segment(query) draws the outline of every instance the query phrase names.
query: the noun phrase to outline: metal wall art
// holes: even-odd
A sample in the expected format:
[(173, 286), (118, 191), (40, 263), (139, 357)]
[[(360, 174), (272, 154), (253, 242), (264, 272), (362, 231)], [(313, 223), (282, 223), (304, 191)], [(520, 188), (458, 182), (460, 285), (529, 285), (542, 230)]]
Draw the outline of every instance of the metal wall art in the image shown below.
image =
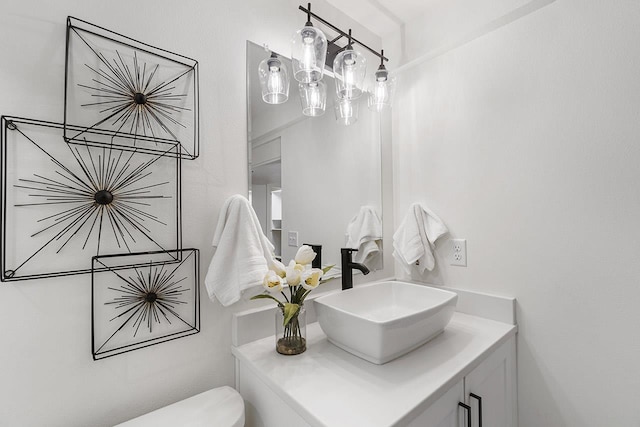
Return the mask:
[[(81, 144), (68, 144), (61, 138), (62, 124), (11, 117), (1, 117), (2, 143), (2, 250), (1, 269), (3, 281), (59, 276), (91, 272), (91, 256), (104, 254), (161, 250), (169, 251), (181, 248), (181, 162), (174, 155), (180, 150), (177, 144), (158, 143), (164, 151), (149, 154)], [(67, 125), (68, 130), (79, 130), (74, 126)]]
[(186, 159), (195, 159), (199, 154), (198, 85), (198, 63), (193, 59), (154, 47), (70, 16), (67, 21), (67, 36), (65, 82), (65, 120), (64, 137), (69, 142), (79, 142), (101, 146), (106, 145), (141, 152), (157, 152), (159, 142), (179, 144), (180, 150), (171, 154)]
[(182, 248), (181, 201), (181, 161), (195, 159), (199, 156), (198, 64), (195, 60), (148, 45), (73, 17), (68, 17), (66, 32), (65, 101), (63, 124), (2, 115), (0, 120), (1, 208), (1, 239), (0, 278), (3, 282), (92, 273), (92, 355), (97, 360), (197, 333), (200, 329), (199, 250)]
[(199, 251), (195, 249), (184, 249), (173, 253), (161, 252), (121, 255), (112, 255), (93, 258), (92, 291), (92, 346), (94, 360), (97, 360), (197, 333), (200, 327), (199, 296)]

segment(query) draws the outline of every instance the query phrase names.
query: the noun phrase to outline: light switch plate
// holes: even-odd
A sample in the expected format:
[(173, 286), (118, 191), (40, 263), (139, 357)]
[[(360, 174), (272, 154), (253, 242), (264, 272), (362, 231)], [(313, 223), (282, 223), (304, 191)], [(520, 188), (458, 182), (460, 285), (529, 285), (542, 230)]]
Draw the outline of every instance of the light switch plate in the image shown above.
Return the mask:
[(288, 246), (294, 247), (298, 247), (298, 232), (296, 231), (289, 231), (288, 234)]

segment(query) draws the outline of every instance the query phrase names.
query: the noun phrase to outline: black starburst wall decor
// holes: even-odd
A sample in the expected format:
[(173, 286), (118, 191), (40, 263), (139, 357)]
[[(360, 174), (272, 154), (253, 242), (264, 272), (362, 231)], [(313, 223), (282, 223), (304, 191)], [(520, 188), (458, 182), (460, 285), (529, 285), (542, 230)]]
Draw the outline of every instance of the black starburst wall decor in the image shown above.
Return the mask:
[(197, 333), (200, 327), (199, 296), (199, 251), (195, 249), (185, 249), (180, 251), (170, 252), (161, 251), (146, 253), (123, 255), (113, 255), (93, 258), (92, 291), (92, 315), (93, 355), (95, 360), (104, 358)]
[[(41, 278), (91, 272), (90, 258), (96, 255), (160, 250), (167, 251), (181, 249), (181, 164), (179, 159), (169, 155), (179, 150), (177, 144), (160, 144), (164, 151), (148, 154), (82, 144), (67, 144), (60, 136), (63, 125), (59, 124), (12, 117), (2, 117), (2, 250), (1, 269), (3, 281)], [(69, 125), (68, 129), (79, 129)]]
[(179, 144), (180, 149), (170, 154), (186, 159), (195, 159), (199, 154), (198, 85), (198, 63), (193, 59), (151, 46), (70, 16), (67, 22), (67, 36), (65, 86), (65, 124), (72, 124), (80, 129), (65, 127), (64, 136), (67, 141), (85, 141), (89, 144), (114, 146), (126, 150), (153, 152), (158, 151), (158, 142)]
[(182, 248), (182, 224), (181, 173), (182, 161), (195, 159), (199, 156), (198, 61), (141, 42), (73, 17), (68, 17), (66, 31), (64, 122), (60, 123), (7, 116), (0, 117), (1, 241), (0, 278), (3, 282), (91, 273), (92, 294), (92, 352), (94, 361), (197, 333), (200, 329), (199, 250)]

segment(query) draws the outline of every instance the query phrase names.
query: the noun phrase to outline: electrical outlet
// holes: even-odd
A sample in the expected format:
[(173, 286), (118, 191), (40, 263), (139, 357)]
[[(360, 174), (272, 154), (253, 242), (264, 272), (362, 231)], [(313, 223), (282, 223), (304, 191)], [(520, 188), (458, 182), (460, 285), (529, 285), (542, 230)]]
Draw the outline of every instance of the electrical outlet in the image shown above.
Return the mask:
[(450, 265), (461, 266), (467, 267), (467, 256), (466, 239), (451, 239), (450, 252)]
[(288, 234), (288, 246), (294, 247), (298, 247), (298, 232), (296, 231), (289, 231)]

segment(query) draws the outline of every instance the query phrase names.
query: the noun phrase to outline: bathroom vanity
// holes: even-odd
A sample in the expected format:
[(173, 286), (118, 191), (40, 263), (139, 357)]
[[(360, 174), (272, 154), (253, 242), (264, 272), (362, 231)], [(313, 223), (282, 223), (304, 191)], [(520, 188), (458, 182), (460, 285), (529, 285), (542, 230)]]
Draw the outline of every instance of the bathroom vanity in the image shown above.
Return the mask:
[(480, 427), (480, 416), (484, 426), (503, 427), (517, 426), (515, 322), (513, 299), (482, 295), (456, 290), (459, 296), (458, 310), (442, 334), (406, 355), (382, 365), (376, 365), (352, 355), (329, 342), (310, 310), (307, 334), (307, 352), (297, 356), (283, 356), (275, 353), (273, 336), (264, 335), (273, 329), (273, 309), (259, 309), (235, 314), (232, 352), (236, 359), (236, 386), (245, 400), (247, 427), (268, 427), (285, 425), (289, 427), (306, 426), (380, 426)]

